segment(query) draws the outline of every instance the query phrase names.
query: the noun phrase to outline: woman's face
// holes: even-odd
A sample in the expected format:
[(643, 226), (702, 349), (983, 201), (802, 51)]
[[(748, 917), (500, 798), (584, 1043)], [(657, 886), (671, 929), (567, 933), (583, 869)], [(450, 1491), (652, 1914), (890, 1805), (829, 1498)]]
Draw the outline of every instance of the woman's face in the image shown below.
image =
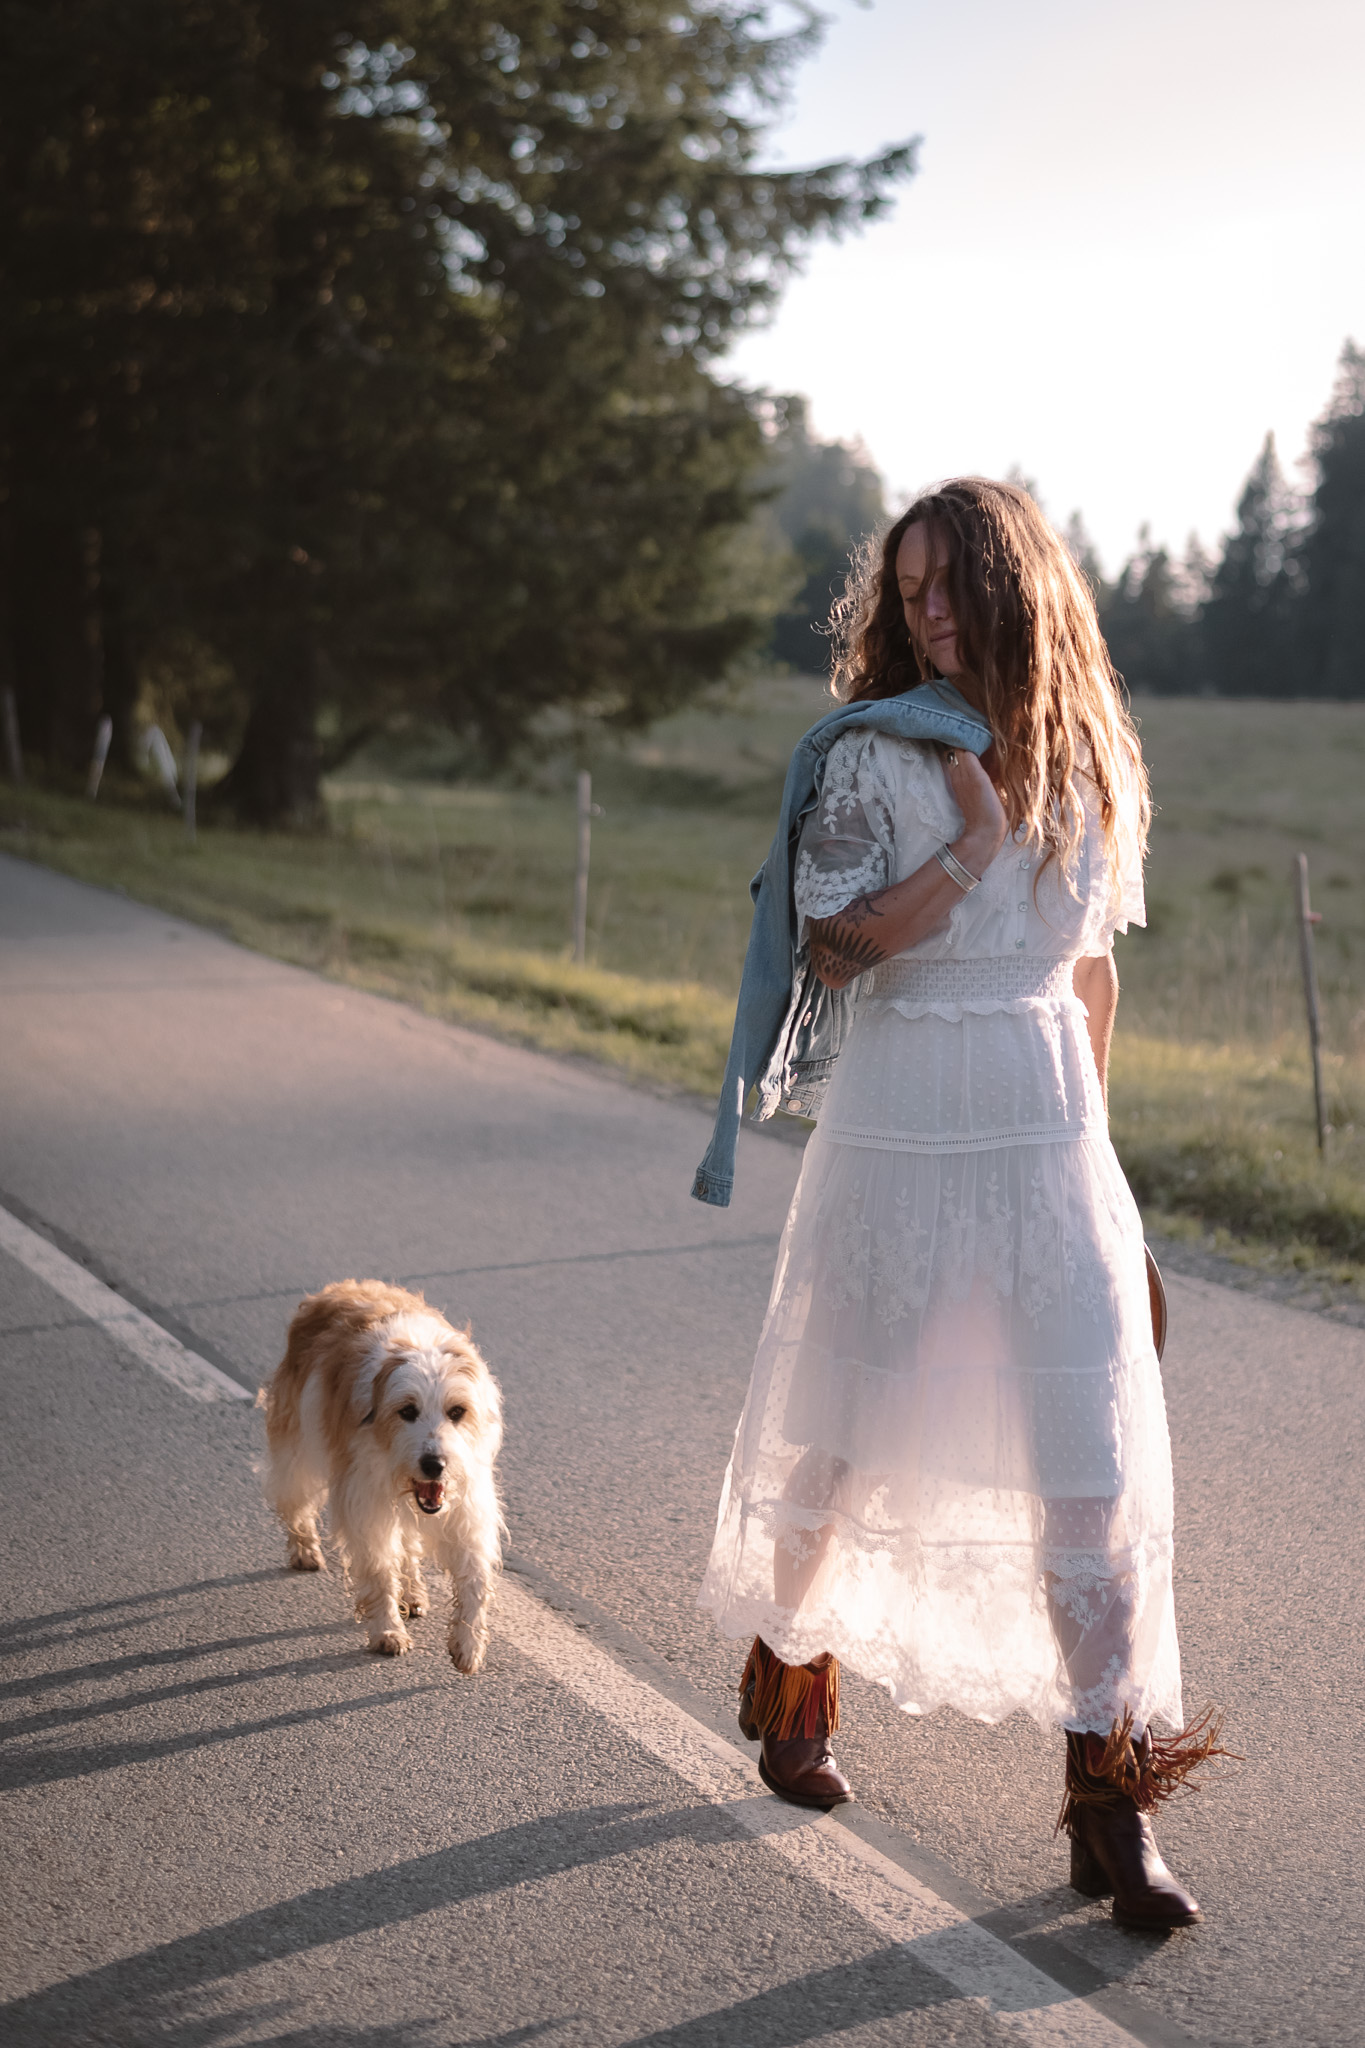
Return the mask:
[(963, 667), (957, 644), (957, 631), (946, 588), (946, 563), (935, 560), (932, 536), (924, 523), (916, 521), (907, 528), (898, 548), (895, 567), (907, 626), (913, 642), (943, 676), (950, 678), (960, 675)]

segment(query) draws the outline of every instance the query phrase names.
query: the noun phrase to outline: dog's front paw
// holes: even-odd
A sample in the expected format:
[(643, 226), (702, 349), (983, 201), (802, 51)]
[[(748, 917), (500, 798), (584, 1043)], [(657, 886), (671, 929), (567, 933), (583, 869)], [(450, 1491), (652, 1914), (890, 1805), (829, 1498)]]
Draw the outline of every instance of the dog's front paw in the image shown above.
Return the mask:
[(400, 1599), (400, 1612), (409, 1619), (422, 1617), (426, 1611), (426, 1603), (424, 1594), (417, 1592), (403, 1594)]
[(394, 1657), (399, 1656), (411, 1650), (413, 1641), (404, 1629), (390, 1629), (370, 1639), (369, 1648), (373, 1654)]
[(449, 1654), (457, 1669), (467, 1675), (474, 1675), (482, 1668), (486, 1656), (488, 1633), (486, 1626), (472, 1626), (462, 1623), (452, 1624), (448, 1638)]
[(288, 1561), (291, 1569), (302, 1572), (316, 1572), (325, 1570), (325, 1559), (321, 1548), (317, 1543), (290, 1539)]

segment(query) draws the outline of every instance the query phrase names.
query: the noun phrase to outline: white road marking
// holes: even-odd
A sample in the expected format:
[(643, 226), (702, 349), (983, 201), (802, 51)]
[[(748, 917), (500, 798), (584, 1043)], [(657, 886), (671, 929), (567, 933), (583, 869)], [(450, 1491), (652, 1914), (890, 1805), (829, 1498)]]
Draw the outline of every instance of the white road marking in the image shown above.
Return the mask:
[(150, 1318), (43, 1237), (0, 1206), (0, 1249), (10, 1254), (90, 1320), (100, 1326), (125, 1350), (192, 1398), (204, 1402), (254, 1399), (253, 1393), (203, 1357), (188, 1349)]
[[(501, 1632), (549, 1675), (730, 1817), (738, 1826), (854, 1912), (869, 1926), (988, 2012), (1003, 2034), (1033, 2048), (1133, 2048), (1137, 2038), (1040, 1970), (925, 1884), (828, 1817), (785, 1806), (762, 1789), (755, 1767), (732, 1745), (623, 1667), (512, 1579), (502, 1580), (496, 1608)], [(199, 1401), (253, 1398), (246, 1388), (186, 1346), (1, 1206), (0, 1247), (156, 1372)]]
[(1005, 2036), (1037, 2048), (1133, 2048), (1136, 2037), (1043, 1972), (916, 1878), (828, 1817), (785, 1806), (764, 1791), (755, 1768), (737, 1749), (619, 1664), (513, 1580), (504, 1577), (498, 1592), (497, 1625), (515, 1647), (624, 1733), (801, 1873), (857, 1913), (868, 1925), (985, 2009)]

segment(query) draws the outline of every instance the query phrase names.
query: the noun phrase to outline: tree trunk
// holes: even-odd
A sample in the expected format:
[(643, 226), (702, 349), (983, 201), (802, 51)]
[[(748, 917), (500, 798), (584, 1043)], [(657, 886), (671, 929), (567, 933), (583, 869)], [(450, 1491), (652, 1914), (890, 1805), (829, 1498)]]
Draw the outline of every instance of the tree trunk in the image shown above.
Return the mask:
[(316, 726), (319, 693), (317, 653), (310, 635), (302, 632), (281, 640), (259, 670), (241, 749), (230, 771), (213, 793), (213, 803), (227, 805), (242, 823), (265, 829), (314, 830), (322, 821), (321, 758)]
[(6, 478), (6, 485), (0, 498), (0, 704), (7, 691), (15, 694), (15, 704), (17, 709), (15, 643), (15, 568), (12, 505), (12, 493)]
[(100, 538), (97, 530), (54, 521), (16, 522), (13, 601), (16, 692), (27, 744), (42, 754), (50, 769), (85, 775), (103, 700), (102, 641), (98, 603)]

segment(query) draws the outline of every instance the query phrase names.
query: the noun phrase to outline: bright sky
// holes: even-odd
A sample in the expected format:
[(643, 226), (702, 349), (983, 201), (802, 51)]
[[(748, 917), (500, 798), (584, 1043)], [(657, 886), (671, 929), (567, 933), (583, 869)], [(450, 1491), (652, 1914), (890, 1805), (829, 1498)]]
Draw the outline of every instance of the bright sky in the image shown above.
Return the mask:
[(821, 55), (798, 74), (792, 113), (773, 134), (772, 161), (792, 165), (861, 154), (920, 133), (922, 167), (889, 216), (843, 245), (818, 247), (768, 330), (743, 340), (727, 364), (743, 381), (807, 393), (820, 435), (863, 441), (896, 494), (953, 471), (1002, 475), (1017, 464), (1059, 524), (1079, 507), (1110, 571), (1133, 549), (1140, 524), (1180, 551), (1192, 529), (1211, 547), (1232, 522), (1236, 497), (1268, 429), (1293, 480), (1310, 421), (1326, 404), (1343, 339), (1365, 342), (1365, 7), (1360, 0), (903, 0), (824, 0), (831, 23)]

